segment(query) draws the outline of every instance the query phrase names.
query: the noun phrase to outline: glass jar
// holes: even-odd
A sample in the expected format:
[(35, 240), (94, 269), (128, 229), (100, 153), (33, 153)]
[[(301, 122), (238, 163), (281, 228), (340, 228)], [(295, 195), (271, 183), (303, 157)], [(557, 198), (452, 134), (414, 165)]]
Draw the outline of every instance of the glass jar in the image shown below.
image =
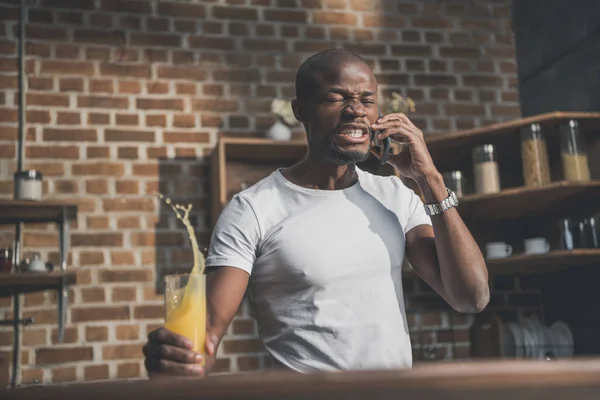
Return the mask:
[(453, 171), (449, 171), (442, 174), (445, 185), (451, 190), (455, 192), (457, 198), (463, 197), (466, 193), (466, 183), (464, 175), (461, 171), (457, 170)]
[(541, 186), (550, 183), (550, 170), (547, 150), (546, 141), (539, 124), (531, 124), (530, 126), (521, 128), (521, 151), (523, 175), (525, 186)]
[(496, 193), (500, 191), (500, 180), (496, 154), (494, 146), (491, 144), (485, 144), (480, 146), (475, 147), (472, 154), (474, 166), (474, 185), (476, 193), (487, 194)]
[(7, 248), (0, 248), (0, 273), (8, 273), (12, 272), (12, 268), (13, 262), (12, 252), (10, 248), (6, 247)]
[(570, 181), (590, 181), (590, 175), (586, 145), (580, 134), (578, 121), (573, 119), (560, 126), (561, 150), (561, 157), (563, 169), (564, 179)]

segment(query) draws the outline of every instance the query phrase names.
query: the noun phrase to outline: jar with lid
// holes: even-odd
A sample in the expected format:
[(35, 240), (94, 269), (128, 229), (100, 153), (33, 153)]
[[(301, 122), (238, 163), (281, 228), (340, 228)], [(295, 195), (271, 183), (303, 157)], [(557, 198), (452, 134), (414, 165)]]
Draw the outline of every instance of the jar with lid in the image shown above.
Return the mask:
[(544, 135), (539, 124), (531, 124), (530, 126), (521, 128), (521, 151), (523, 174), (524, 182), (526, 186), (540, 186), (550, 183), (550, 170), (546, 142)]
[(573, 119), (560, 126), (561, 150), (561, 156), (564, 179), (570, 181), (590, 181), (590, 175), (586, 145), (580, 134), (579, 125), (578, 121)]
[(15, 192), (15, 199), (20, 200), (34, 200), (38, 201), (42, 199), (43, 186), (42, 185), (42, 174), (38, 171), (34, 170), (18, 171), (14, 174)]
[(472, 155), (474, 166), (474, 184), (476, 193), (487, 194), (496, 193), (500, 191), (500, 181), (497, 157), (494, 146), (491, 144), (484, 144), (473, 149)]
[(466, 182), (464, 174), (459, 170), (455, 170), (453, 171), (449, 171), (442, 174), (445, 185), (456, 194), (457, 198), (463, 197), (467, 193), (466, 186)]

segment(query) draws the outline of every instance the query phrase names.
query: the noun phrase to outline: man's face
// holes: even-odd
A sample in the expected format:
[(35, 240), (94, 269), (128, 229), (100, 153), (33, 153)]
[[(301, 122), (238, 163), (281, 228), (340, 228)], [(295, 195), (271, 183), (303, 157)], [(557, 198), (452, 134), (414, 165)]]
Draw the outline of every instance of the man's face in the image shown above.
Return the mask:
[(369, 67), (361, 63), (344, 63), (329, 72), (318, 76), (318, 88), (310, 104), (305, 104), (303, 108), (304, 121), (310, 153), (320, 161), (339, 165), (355, 163), (366, 160), (369, 155), (371, 130), (370, 126), (378, 119), (377, 96), (377, 85), (375, 77)]

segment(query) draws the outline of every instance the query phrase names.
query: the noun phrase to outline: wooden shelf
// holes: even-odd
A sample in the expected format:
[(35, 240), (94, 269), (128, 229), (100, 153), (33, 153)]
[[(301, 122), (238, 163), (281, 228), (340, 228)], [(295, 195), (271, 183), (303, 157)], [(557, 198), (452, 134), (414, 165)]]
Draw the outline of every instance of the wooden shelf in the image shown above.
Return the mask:
[(577, 249), (573, 250), (556, 250), (545, 254), (533, 255), (519, 254), (500, 259), (488, 260), (486, 262), (489, 271), (496, 274), (501, 273), (540, 273), (556, 271), (576, 267), (600, 264), (600, 249)]
[(35, 273), (10, 273), (0, 274), (0, 297), (4, 297), (11, 296), (15, 294), (34, 292), (60, 288), (62, 284), (70, 285), (76, 283), (76, 273), (72, 271), (67, 272)]
[(25, 223), (38, 223), (53, 222), (60, 223), (63, 219), (71, 220), (75, 219), (77, 215), (77, 205), (53, 201), (38, 201), (6, 200), (4, 199), (0, 201), (0, 224), (9, 224), (22, 222)]
[(452, 148), (468, 146), (476, 146), (499, 138), (513, 136), (518, 138), (521, 128), (534, 123), (540, 124), (545, 131), (555, 132), (554, 127), (570, 119), (577, 119), (580, 124), (580, 129), (583, 133), (600, 131), (600, 113), (576, 112), (550, 112), (533, 116), (485, 126), (471, 129), (458, 131), (446, 134), (426, 137), (426, 142), (430, 151), (445, 150)]
[(591, 215), (600, 210), (600, 179), (587, 182), (575, 182), (561, 181), (538, 187), (521, 187), (504, 190), (498, 193), (485, 195), (468, 195), (459, 200), (458, 210), (465, 221), (484, 221), (548, 215), (558, 218), (562, 216), (570, 216), (574, 214)]

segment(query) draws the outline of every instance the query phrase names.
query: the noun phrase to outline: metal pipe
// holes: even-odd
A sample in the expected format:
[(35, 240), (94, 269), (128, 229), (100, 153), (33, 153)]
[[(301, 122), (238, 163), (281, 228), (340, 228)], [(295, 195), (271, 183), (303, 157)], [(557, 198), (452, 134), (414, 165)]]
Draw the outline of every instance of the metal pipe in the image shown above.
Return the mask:
[(20, 295), (16, 293), (13, 297), (13, 331), (14, 337), (13, 350), (13, 354), (12, 371), (10, 385), (12, 390), (16, 388), (17, 377), (19, 369), (20, 361)]
[(26, 114), (25, 110), (26, 104), (26, 82), (25, 47), (25, 32), (26, 10), (26, 0), (20, 0), (20, 7), (19, 35), (18, 46), (18, 50), (19, 80), (18, 84), (19, 88), (19, 99), (20, 97), (18, 115), (18, 138), (17, 161), (17, 171), (23, 171), (24, 155), (25, 127), (26, 123)]

